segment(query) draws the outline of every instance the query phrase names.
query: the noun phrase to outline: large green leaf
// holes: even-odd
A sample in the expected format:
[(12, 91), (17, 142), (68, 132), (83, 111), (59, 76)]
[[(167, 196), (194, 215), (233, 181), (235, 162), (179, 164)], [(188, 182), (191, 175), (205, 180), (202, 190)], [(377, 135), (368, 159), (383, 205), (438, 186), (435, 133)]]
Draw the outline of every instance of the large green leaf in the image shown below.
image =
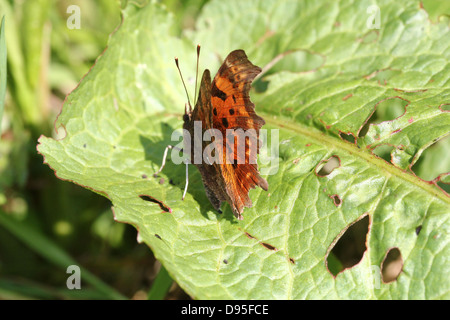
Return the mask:
[[(427, 147), (449, 134), (450, 115), (443, 106), (450, 103), (450, 41), (448, 23), (431, 23), (419, 2), (378, 1), (379, 29), (372, 29), (374, 8), (371, 1), (211, 1), (205, 6), (197, 22), (195, 31), (187, 32), (180, 38), (174, 36), (174, 17), (154, 2), (141, 8), (130, 2), (123, 11), (123, 24), (111, 37), (107, 49), (77, 88), (68, 97), (56, 124), (58, 131), (66, 131), (63, 140), (40, 137), (38, 149), (59, 178), (72, 181), (110, 198), (117, 221), (132, 223), (139, 231), (139, 239), (149, 245), (171, 275), (194, 298), (238, 299), (369, 298), (450, 298), (449, 255), (449, 225), (450, 199), (436, 184), (419, 179), (410, 169)], [(165, 147), (170, 143), (173, 130), (181, 128), (185, 97), (173, 60), (177, 55), (188, 83), (188, 91), (193, 93), (194, 85), (191, 76), (195, 75), (195, 46), (198, 42), (202, 45), (201, 66), (215, 71), (228, 51), (244, 48), (253, 64), (273, 67), (255, 85), (261, 93), (251, 92), (257, 110), (266, 120), (265, 128), (278, 130), (279, 152), (263, 151), (260, 156), (261, 165), (270, 186), (267, 193), (258, 188), (249, 192), (254, 206), (244, 210), (244, 221), (237, 221), (226, 204), (222, 216), (214, 211), (206, 196), (197, 170), (191, 168), (189, 190), (185, 200), (181, 200), (185, 181), (184, 166), (169, 162), (159, 178), (151, 177), (160, 165)], [(334, 277), (327, 269), (326, 260), (331, 245), (352, 223), (367, 215), (370, 220), (367, 247), (361, 262)], [(395, 282), (380, 283), (380, 269), (387, 252), (394, 247), (400, 250), (404, 264), (402, 273)], [(377, 112), (400, 107), (401, 113), (390, 121), (376, 122)], [(372, 153), (380, 146), (391, 146), (392, 164)], [(327, 174), (322, 174), (319, 169), (330, 157), (339, 160), (339, 166)]]

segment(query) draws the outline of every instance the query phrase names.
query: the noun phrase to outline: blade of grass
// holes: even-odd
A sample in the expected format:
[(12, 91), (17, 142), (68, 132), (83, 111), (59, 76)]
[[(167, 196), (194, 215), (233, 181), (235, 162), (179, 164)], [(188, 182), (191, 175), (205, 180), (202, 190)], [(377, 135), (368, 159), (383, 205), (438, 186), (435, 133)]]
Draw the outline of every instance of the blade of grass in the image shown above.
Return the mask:
[(23, 120), (27, 124), (38, 128), (43, 119), (39, 109), (36, 106), (36, 100), (35, 95), (27, 80), (25, 63), (21, 41), (22, 35), (17, 24), (14, 13), (14, 9), (8, 1), (0, 0), (0, 12), (3, 12), (8, 21), (8, 27), (5, 31), (8, 51), (8, 59), (10, 74), (11, 76), (10, 81), (14, 90), (10, 91), (11, 96), (16, 102)]
[[(35, 252), (52, 263), (66, 270), (69, 265), (78, 265), (78, 263), (49, 239), (31, 227), (13, 219), (0, 210), (0, 224)], [(93, 274), (84, 268), (80, 267), (82, 279), (91, 285), (104, 295), (106, 298), (113, 299), (127, 299), (125, 297)]]
[(155, 279), (151, 288), (148, 294), (148, 299), (151, 300), (163, 300), (170, 288), (173, 282), (172, 278), (170, 276), (165, 268), (161, 265), (160, 271)]
[(54, 299), (57, 295), (53, 292), (51, 288), (45, 287), (35, 283), (31, 283), (28, 281), (23, 281), (19, 282), (13, 281), (6, 279), (0, 279), (0, 299), (10, 300), (14, 299), (15, 300), (43, 299)]
[(81, 290), (72, 290), (53, 288), (45, 284), (38, 283), (27, 279), (20, 278), (15, 280), (4, 279), (0, 279), (0, 299), (5, 300), (30, 300), (34, 299), (45, 300), (61, 299), (66, 300), (80, 299), (85, 300), (96, 300), (105, 298), (103, 294), (96, 290), (88, 288)]
[(4, 101), (6, 93), (7, 75), (7, 54), (5, 36), (5, 16), (3, 16), (1, 24), (0, 33), (0, 131), (1, 129), (1, 121), (3, 113), (4, 105)]

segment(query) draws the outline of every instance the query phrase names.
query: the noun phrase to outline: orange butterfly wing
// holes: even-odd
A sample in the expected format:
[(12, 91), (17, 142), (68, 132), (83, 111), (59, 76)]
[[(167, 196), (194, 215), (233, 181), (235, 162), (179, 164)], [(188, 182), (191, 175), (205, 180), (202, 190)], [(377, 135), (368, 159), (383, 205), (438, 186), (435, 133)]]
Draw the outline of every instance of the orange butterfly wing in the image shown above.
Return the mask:
[[(262, 70), (250, 62), (243, 50), (235, 50), (229, 54), (220, 68), (212, 83), (209, 70), (205, 70), (201, 82), (198, 100), (194, 109), (185, 120), (184, 128), (190, 131), (191, 137), (194, 137), (193, 127), (195, 121), (202, 121), (202, 131), (213, 128), (221, 131), (222, 137), (226, 137), (227, 129), (238, 129), (249, 130), (249, 138), (245, 140), (245, 154), (237, 153), (238, 143), (235, 139), (233, 159), (227, 163), (227, 149), (233, 151), (232, 145), (225, 139), (213, 141), (219, 158), (223, 160), (222, 164), (217, 163), (209, 164), (203, 162), (196, 165), (201, 173), (207, 196), (215, 208), (219, 210), (222, 202), (227, 201), (230, 205), (234, 214), (238, 219), (242, 219), (242, 213), (245, 207), (251, 207), (252, 203), (248, 195), (249, 190), (258, 186), (267, 191), (268, 183), (258, 174), (257, 161), (259, 131), (265, 121), (255, 113), (255, 105), (250, 101), (249, 92), (253, 80)], [(210, 142), (201, 141), (202, 151)], [(192, 141), (191, 159), (194, 159), (194, 146)], [(249, 152), (253, 148), (256, 152)]]
[[(245, 154), (240, 154), (237, 149), (238, 141), (234, 140), (234, 163), (226, 163), (226, 151), (222, 155), (224, 164), (217, 165), (226, 183), (225, 185), (232, 210), (238, 219), (242, 219), (241, 213), (245, 207), (251, 207), (252, 203), (248, 195), (249, 190), (258, 186), (267, 191), (269, 185), (259, 174), (257, 166), (257, 155), (259, 151), (258, 141), (260, 128), (265, 124), (264, 120), (255, 113), (255, 105), (251, 102), (249, 94), (253, 80), (262, 70), (250, 62), (243, 50), (235, 50), (228, 55), (214, 79), (211, 87), (212, 111), (212, 119), (213, 127), (220, 130), (223, 136), (226, 137), (226, 129), (233, 129), (254, 130), (246, 131), (254, 134), (245, 140)], [(223, 150), (230, 149), (230, 140), (223, 142)], [(253, 149), (257, 152), (248, 152)]]

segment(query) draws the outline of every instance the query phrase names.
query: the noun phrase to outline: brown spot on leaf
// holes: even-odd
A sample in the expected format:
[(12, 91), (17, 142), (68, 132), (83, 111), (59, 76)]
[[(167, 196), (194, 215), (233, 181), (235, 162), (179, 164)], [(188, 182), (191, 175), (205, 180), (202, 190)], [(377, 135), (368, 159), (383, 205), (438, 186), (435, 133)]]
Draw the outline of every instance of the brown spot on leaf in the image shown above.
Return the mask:
[(277, 251), (279, 250), (275, 247), (267, 243), (261, 242), (260, 243), (261, 245), (266, 248), (273, 251)]
[(245, 235), (250, 239), (257, 239), (255, 237), (251, 235), (247, 232), (244, 232)]
[(439, 109), (443, 112), (450, 112), (450, 104), (446, 103), (442, 104), (439, 107)]
[(349, 94), (347, 94), (344, 98), (343, 96), (342, 100), (345, 101), (353, 96), (353, 94), (351, 93)]
[(398, 92), (411, 93), (420, 93), (428, 91), (428, 89), (423, 89), (411, 90), (407, 90), (396, 88), (393, 89)]
[(415, 231), (417, 236), (418, 234), (419, 236), (419, 234), (422, 228), (422, 225), (421, 225), (417, 227)]

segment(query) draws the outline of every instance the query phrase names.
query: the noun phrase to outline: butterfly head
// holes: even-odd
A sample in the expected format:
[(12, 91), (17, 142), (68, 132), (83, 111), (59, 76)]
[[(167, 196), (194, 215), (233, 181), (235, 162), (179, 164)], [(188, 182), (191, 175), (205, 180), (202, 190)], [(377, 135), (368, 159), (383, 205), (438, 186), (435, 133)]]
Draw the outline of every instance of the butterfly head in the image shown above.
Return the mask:
[[(186, 126), (191, 120), (192, 114), (192, 109), (190, 103), (186, 103), (188, 104), (185, 104), (185, 114), (183, 116), (183, 121)], [(189, 109), (188, 107), (189, 104)]]

